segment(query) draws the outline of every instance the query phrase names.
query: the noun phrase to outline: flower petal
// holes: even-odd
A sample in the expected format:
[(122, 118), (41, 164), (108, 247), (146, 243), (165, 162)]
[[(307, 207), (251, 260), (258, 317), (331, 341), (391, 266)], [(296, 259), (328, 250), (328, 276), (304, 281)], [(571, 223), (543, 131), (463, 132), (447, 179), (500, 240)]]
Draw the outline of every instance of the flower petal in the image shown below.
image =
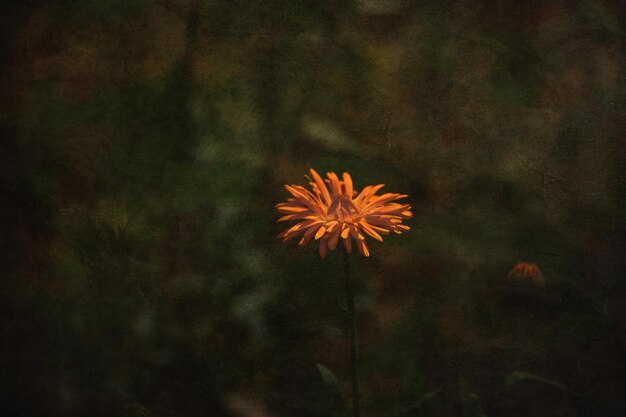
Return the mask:
[(336, 197), (332, 202), (326, 211), (327, 214), (333, 213), (337, 212), (337, 209), (340, 203), (341, 199)]
[[(349, 253), (351, 253), (352, 247), (351, 243), (351, 239), (348, 235), (346, 238), (343, 238), (343, 242), (345, 250)], [(350, 229), (345, 229), (348, 230)]]
[(310, 225), (309, 225), (308, 229), (304, 232), (304, 236), (306, 237), (315, 235), (315, 234), (324, 223), (323, 221), (317, 221)]
[(376, 231), (380, 234), (386, 235), (390, 234), (390, 231), (387, 229), (373, 225), (374, 224), (369, 224), (369, 225), (372, 229)]
[(337, 227), (331, 235), (328, 242), (328, 245), (331, 250), (334, 250), (337, 246), (341, 233), (341, 228)]
[(311, 234), (307, 235), (305, 233), (298, 243), (299, 246), (304, 246), (310, 242), (310, 241), (313, 237), (313, 235)]
[(287, 206), (283, 206), (277, 207), (277, 210), (282, 213), (286, 213), (290, 214), (307, 212), (311, 210), (307, 207), (301, 206), (294, 206), (291, 205)]
[(330, 204), (331, 202), (330, 196), (327, 188), (326, 185), (320, 176), (315, 170), (311, 168), (310, 172), (313, 177), (315, 183), (319, 189), (322, 196), (326, 204)]
[(315, 240), (317, 240), (321, 238), (325, 233), (326, 232), (326, 228), (323, 226), (321, 226), (318, 230), (316, 234), (315, 235)]
[(326, 257), (328, 248), (328, 242), (327, 244), (328, 239), (326, 238), (324, 238), (320, 240), (319, 253), (321, 258), (323, 259)]
[(380, 196), (372, 196), (368, 202), (366, 203), (369, 205), (383, 205), (389, 202), (407, 197), (407, 195), (392, 193), (387, 193)]
[(370, 211), (371, 213), (390, 214), (394, 215), (398, 215), (405, 211), (410, 210), (411, 206), (407, 204), (389, 203), (382, 206), (376, 208)]
[(321, 207), (315, 201), (313, 197), (309, 191), (300, 186), (293, 186), (285, 185), (285, 188), (296, 198), (298, 202), (307, 207), (312, 211), (320, 215), (323, 215), (323, 211)]
[(345, 193), (350, 199), (353, 195), (353, 183), (350, 174), (346, 172), (345, 171), (342, 175), (343, 179), (343, 184), (345, 189)]
[(356, 241), (359, 250), (363, 256), (368, 257), (370, 256), (370, 253), (367, 245), (365, 239), (357, 239)]
[(382, 188), (384, 187), (384, 184), (379, 184), (375, 186), (366, 186), (357, 197), (356, 200), (357, 200), (357, 204), (359, 204), (368, 200), (368, 199)]
[(326, 227), (327, 232), (329, 232), (329, 233), (333, 230), (335, 226), (339, 224), (339, 222), (337, 221), (330, 221), (325, 225)]
[(403, 231), (409, 231), (410, 229), (410, 227), (402, 224), (398, 224), (395, 228)]
[(277, 220), (277, 222), (281, 222), (295, 220), (314, 220), (319, 218), (317, 216), (305, 213), (300, 213), (302, 214), (291, 214), (283, 216)]
[(363, 220), (362, 219), (359, 223), (363, 231), (372, 237), (380, 242), (384, 242), (381, 236), (374, 230), (373, 230), (367, 222)]
[(282, 238), (285, 241), (289, 240), (297, 236), (298, 236), (304, 232), (304, 230), (302, 227), (302, 223), (298, 223), (293, 226), (281, 234)]
[(329, 178), (331, 186), (331, 189), (334, 195), (340, 195), (342, 194), (341, 189), (341, 184), (337, 176), (334, 172), (329, 172), (331, 173), (327, 173), (327, 177)]

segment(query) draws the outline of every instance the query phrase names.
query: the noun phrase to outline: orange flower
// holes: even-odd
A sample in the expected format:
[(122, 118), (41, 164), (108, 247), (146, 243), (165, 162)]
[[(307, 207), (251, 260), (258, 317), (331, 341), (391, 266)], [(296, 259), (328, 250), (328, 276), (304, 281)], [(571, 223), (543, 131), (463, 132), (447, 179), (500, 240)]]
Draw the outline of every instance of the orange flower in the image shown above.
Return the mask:
[(353, 237), (361, 254), (367, 257), (370, 253), (366, 241), (365, 234), (382, 242), (381, 234), (386, 235), (392, 231), (398, 234), (411, 229), (401, 222), (412, 217), (411, 205), (392, 202), (404, 198), (408, 195), (390, 193), (375, 195), (385, 185), (365, 186), (359, 194), (354, 187), (351, 177), (347, 172), (343, 173), (341, 181), (335, 173), (328, 173), (325, 182), (315, 170), (310, 169), (312, 179), (308, 177), (311, 191), (299, 185), (284, 185), (293, 197), (283, 203), (277, 204), (278, 211), (284, 214), (277, 222), (293, 221), (297, 223), (277, 236), (285, 242), (300, 237), (299, 245), (304, 246), (313, 239), (319, 240), (319, 253), (322, 258), (326, 257), (328, 249), (334, 250), (341, 239), (347, 252), (351, 253)]
[(537, 264), (520, 261), (516, 263), (509, 273), (508, 278), (513, 281), (520, 283), (529, 283), (544, 286), (544, 278), (542, 273)]

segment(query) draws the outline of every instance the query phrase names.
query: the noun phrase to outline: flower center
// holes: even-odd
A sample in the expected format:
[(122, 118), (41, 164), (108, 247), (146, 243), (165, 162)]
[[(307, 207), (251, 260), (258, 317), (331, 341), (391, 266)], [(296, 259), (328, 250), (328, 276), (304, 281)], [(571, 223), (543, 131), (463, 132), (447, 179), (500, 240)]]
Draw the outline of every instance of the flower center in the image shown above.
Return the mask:
[(353, 221), (355, 217), (359, 216), (360, 213), (358, 209), (354, 204), (351, 199), (351, 198), (344, 194), (345, 195), (340, 195), (334, 198), (327, 210), (327, 215), (330, 220), (334, 220), (342, 222), (349, 223)]

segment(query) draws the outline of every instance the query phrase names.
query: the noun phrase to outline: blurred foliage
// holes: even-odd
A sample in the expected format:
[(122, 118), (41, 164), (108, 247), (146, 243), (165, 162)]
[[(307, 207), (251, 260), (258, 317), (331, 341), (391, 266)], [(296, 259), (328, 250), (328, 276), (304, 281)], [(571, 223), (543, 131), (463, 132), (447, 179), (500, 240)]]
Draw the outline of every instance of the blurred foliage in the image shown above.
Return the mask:
[[(357, 0), (353, 1), (93, 0), (77, 2), (29, 0), (1, 5), (2, 111), (0, 115), (2, 216), (1, 357), (3, 415), (247, 416), (339, 416), (349, 392), (347, 330), (339, 254), (320, 261), (314, 248), (283, 247), (277, 242), (274, 204), (285, 198), (282, 183), (301, 183), (308, 168), (351, 172), (358, 188), (383, 181), (390, 191), (408, 193), (416, 215), (410, 233), (372, 246), (372, 259), (353, 258), (361, 339), (364, 416), (623, 416), (626, 327), (624, 304), (624, 76), (624, 8), (617, 2), (595, 0), (536, 2)], [(536, 263), (546, 286), (522, 289), (506, 277), (519, 260)]]

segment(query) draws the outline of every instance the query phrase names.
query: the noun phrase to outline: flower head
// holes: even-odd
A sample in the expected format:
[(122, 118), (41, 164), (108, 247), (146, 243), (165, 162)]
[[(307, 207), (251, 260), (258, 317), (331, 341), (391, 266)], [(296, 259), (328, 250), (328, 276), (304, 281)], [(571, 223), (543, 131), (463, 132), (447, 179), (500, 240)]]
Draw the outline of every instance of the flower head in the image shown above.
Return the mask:
[(508, 279), (516, 283), (537, 285), (543, 287), (545, 284), (543, 275), (537, 264), (520, 261), (514, 265), (514, 266), (508, 274)]
[(387, 193), (380, 195), (375, 195), (384, 185), (366, 186), (359, 192), (355, 189), (350, 175), (345, 171), (341, 179), (334, 173), (327, 173), (327, 177), (324, 181), (315, 170), (310, 169), (312, 179), (308, 177), (311, 191), (299, 185), (284, 185), (292, 197), (285, 202), (277, 204), (278, 211), (284, 214), (277, 222), (295, 222), (295, 224), (277, 236), (285, 242), (298, 238), (301, 247), (313, 240), (319, 241), (319, 252), (321, 257), (325, 258), (329, 249), (334, 250), (341, 239), (346, 251), (351, 253), (353, 238), (360, 253), (366, 257), (370, 254), (365, 235), (382, 242), (382, 236), (393, 232), (399, 234), (410, 229), (401, 222), (412, 217), (411, 206), (393, 202), (408, 196), (403, 194)]

